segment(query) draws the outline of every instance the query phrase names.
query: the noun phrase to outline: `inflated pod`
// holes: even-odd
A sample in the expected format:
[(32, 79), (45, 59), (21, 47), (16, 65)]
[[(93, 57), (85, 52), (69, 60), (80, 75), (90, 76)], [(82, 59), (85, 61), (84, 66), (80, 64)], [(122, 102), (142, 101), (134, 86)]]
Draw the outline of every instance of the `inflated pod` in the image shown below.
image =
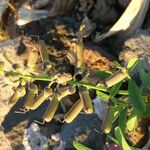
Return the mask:
[(44, 101), (46, 99), (53, 94), (52, 89), (50, 88), (45, 88), (43, 92), (36, 98), (34, 102), (30, 107), (31, 110), (37, 109)]
[(34, 68), (38, 59), (38, 51), (30, 51), (28, 60), (27, 65), (28, 67), (33, 68)]
[(55, 95), (52, 100), (51, 101), (51, 102), (48, 107), (46, 112), (43, 117), (43, 122), (50, 122), (52, 120), (57, 109), (59, 104), (59, 103), (58, 99)]
[(13, 95), (10, 99), (8, 103), (8, 104), (13, 105), (22, 97), (26, 94), (26, 90), (24, 86), (18, 86), (18, 87)]
[(63, 98), (76, 92), (76, 88), (71, 86), (69, 86), (65, 87), (59, 88), (58, 95), (58, 99), (59, 101)]
[(65, 115), (64, 117), (64, 121), (63, 122), (69, 123), (73, 121), (77, 116), (79, 114), (83, 107), (83, 100), (81, 99), (79, 99), (72, 107)]
[(124, 69), (119, 69), (116, 73), (109, 77), (103, 82), (106, 87), (108, 88), (118, 83), (126, 78), (127, 76), (128, 75), (126, 70)]
[(84, 64), (84, 56), (83, 58), (84, 55), (83, 42), (79, 42), (74, 44), (76, 45), (74, 47), (76, 51), (77, 61), (77, 68), (81, 68)]
[(70, 63), (71, 64), (75, 66), (76, 66), (77, 62), (76, 54), (73, 50), (69, 50), (66, 57), (69, 59)]
[(110, 106), (109, 105), (108, 110), (105, 117), (102, 127), (102, 131), (106, 134), (108, 134), (111, 130), (113, 122), (116, 120), (120, 113), (120, 111), (122, 108), (122, 106)]
[(72, 80), (73, 77), (72, 76), (70, 73), (65, 73), (61, 74), (59, 73), (55, 75), (54, 78), (55, 82), (57, 82), (59, 84), (64, 84), (69, 81)]
[(36, 85), (34, 84), (30, 84), (30, 86), (28, 88), (28, 92), (26, 98), (26, 100), (23, 106), (23, 109), (26, 111), (28, 111), (33, 104), (34, 103), (34, 99), (36, 95), (37, 93), (38, 95), (38, 89)]
[(42, 61), (43, 62), (45, 67), (47, 68), (51, 68), (52, 66), (52, 65), (49, 59), (49, 55), (47, 51), (47, 45), (43, 42), (45, 41), (40, 40), (39, 42), (41, 46), (40, 50), (40, 54)]
[(89, 94), (89, 90), (86, 88), (84, 88), (80, 87), (79, 90), (80, 97), (83, 101), (83, 110), (88, 114), (94, 113), (93, 112), (93, 108), (92, 101)]

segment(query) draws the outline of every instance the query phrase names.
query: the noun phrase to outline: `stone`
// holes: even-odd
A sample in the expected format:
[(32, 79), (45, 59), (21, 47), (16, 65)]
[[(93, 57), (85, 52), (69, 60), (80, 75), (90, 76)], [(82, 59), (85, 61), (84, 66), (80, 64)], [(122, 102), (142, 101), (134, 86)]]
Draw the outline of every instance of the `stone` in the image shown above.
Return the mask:
[(96, 116), (98, 115), (93, 114), (89, 115), (81, 114), (77, 116), (77, 117), (72, 123), (68, 124), (63, 124), (61, 128), (60, 136), (61, 140), (65, 143), (65, 149), (73, 149), (73, 140), (77, 141), (88, 147), (92, 149), (97, 149), (102, 150), (103, 148), (103, 138), (101, 129), (102, 121)]
[(38, 125), (39, 124), (33, 123), (24, 131), (24, 133), (23, 144), (26, 150), (48, 150), (48, 138), (44, 136), (40, 133), (40, 129)]

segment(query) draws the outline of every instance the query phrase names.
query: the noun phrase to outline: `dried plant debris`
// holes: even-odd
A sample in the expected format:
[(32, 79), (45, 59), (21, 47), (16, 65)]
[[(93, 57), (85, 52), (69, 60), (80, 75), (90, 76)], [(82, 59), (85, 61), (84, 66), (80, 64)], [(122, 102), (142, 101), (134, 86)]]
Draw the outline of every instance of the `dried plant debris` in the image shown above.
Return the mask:
[(146, 13), (148, 9), (149, 4), (149, 0), (140, 0), (138, 4), (136, 0), (132, 0), (121, 17), (120, 18), (112, 27), (108, 32), (101, 35), (97, 34), (96, 38), (95, 39), (96, 42), (100, 42), (100, 41), (117, 33), (121, 31), (124, 31), (125, 35), (122, 36), (124, 36), (132, 33), (141, 27), (142, 24), (144, 20)]
[(2, 43), (7, 40), (9, 39), (9, 35), (8, 35), (7, 31), (3, 30), (5, 29), (0, 28), (0, 43)]
[(125, 66), (129, 61), (130, 59), (136, 57), (134, 58), (139, 58), (145, 61), (144, 62), (145, 69), (150, 70), (150, 38), (149, 34), (150, 36), (150, 31), (148, 30), (138, 30), (136, 33), (127, 40), (126, 40), (124, 45), (123, 50), (120, 54), (119, 59), (124, 62)]
[[(29, 0), (29, 5), (34, 9), (39, 9), (44, 7), (50, 3), (50, 0), (41, 0), (43, 1), (39, 0)], [(53, 0), (51, 0), (51, 1), (52, 1)]]
[(76, 19), (81, 21), (86, 15), (87, 17), (89, 13), (92, 9), (94, 5), (94, 0), (78, 0), (78, 4), (77, 2), (74, 10), (74, 14)]
[(121, 7), (126, 8), (130, 2), (132, 0), (117, 0), (119, 4)]
[(53, 5), (49, 13), (50, 17), (54, 17), (58, 16), (65, 15), (69, 14), (74, 7), (76, 2), (76, 0), (63, 0), (65, 1), (59, 0), (55, 0)]
[(6, 10), (6, 9), (8, 6), (8, 0), (0, 0), (0, 21), (1, 23), (1, 18), (3, 14)]
[(17, 25), (21, 26), (31, 22), (34, 21), (39, 20), (43, 18), (47, 18), (49, 14), (50, 13), (46, 10), (34, 10), (26, 9), (28, 8), (22, 6), (19, 10), (16, 15), (16, 21)]
[(117, 2), (113, 1), (109, 1), (110, 3), (107, 2), (107, 0), (97, 0), (97, 2), (94, 6), (93, 14), (92, 16), (94, 21), (102, 25), (114, 22), (118, 17), (118, 13), (116, 9), (115, 8), (116, 4), (115, 3)]
[(92, 70), (110, 70), (114, 68), (114, 65), (110, 60), (103, 56), (97, 51), (96, 51), (89, 49), (85, 49), (84, 52), (84, 61), (87, 66)]

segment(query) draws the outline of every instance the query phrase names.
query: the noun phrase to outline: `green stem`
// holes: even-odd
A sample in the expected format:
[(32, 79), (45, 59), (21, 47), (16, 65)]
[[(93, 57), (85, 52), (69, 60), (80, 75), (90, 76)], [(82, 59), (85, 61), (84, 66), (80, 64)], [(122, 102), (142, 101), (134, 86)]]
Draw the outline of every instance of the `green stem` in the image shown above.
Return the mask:
[[(10, 71), (6, 72), (6, 70), (4, 73), (11, 76), (15, 76), (20, 77), (26, 79), (36, 80), (41, 81), (53, 81), (53, 78), (48, 76), (46, 77), (42, 76), (38, 76), (30, 75), (22, 74), (19, 72)], [(68, 82), (68, 84), (76, 86), (80, 86), (87, 87), (89, 89), (97, 90), (105, 92), (109, 92), (108, 89), (100, 85), (93, 85), (88, 83), (76, 81), (74, 80), (72, 80)], [(119, 90), (118, 94), (123, 95), (129, 95), (128, 91), (123, 90)]]
[(53, 80), (52, 77), (36, 76), (32, 75), (30, 75), (22, 74), (18, 72), (11, 71), (7, 72), (5, 70), (5, 74), (12, 76), (15, 76), (20, 77), (25, 79), (29, 79), (41, 81), (52, 81)]
[[(69, 84), (77, 86), (81, 86), (86, 87), (89, 89), (97, 90), (105, 92), (109, 92), (108, 89), (100, 85), (93, 85), (88, 83), (76, 81), (70, 81)], [(123, 90), (119, 90), (118, 94), (123, 95), (129, 95), (128, 91)]]

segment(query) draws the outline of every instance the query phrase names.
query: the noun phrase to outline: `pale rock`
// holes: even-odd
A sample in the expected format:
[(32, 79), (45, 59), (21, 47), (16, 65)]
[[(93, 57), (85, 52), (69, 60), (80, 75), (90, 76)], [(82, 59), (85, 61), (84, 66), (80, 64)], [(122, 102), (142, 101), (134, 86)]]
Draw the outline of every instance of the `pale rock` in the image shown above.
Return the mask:
[(33, 123), (29, 126), (29, 128), (24, 131), (24, 133), (23, 144), (26, 150), (48, 150), (48, 138), (43, 135), (40, 133), (40, 129), (38, 125), (39, 124)]

